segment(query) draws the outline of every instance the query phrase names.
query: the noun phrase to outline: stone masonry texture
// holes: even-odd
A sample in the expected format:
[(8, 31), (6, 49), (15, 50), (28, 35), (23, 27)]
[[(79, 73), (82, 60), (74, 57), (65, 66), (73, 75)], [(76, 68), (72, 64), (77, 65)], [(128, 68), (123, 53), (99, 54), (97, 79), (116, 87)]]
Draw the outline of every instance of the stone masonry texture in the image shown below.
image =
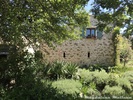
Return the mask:
[(69, 40), (64, 42), (60, 45), (56, 45), (54, 48), (49, 46), (45, 44), (42, 44), (40, 47), (42, 51), (44, 59), (45, 60), (49, 62), (57, 61), (62, 61), (74, 63), (81, 65), (105, 65), (109, 66), (113, 65), (113, 55), (114, 51), (113, 47), (112, 38), (111, 34), (103, 34), (103, 35), (102, 39), (86, 38), (85, 38), (78, 40)]

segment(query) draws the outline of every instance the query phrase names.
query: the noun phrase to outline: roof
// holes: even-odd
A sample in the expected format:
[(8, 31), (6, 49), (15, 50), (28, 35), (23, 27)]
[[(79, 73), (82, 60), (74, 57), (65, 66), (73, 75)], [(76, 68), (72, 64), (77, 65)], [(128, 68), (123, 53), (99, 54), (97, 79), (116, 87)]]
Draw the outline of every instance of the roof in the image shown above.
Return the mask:
[(98, 20), (96, 18), (95, 19), (93, 15), (90, 15), (90, 27), (94, 27), (95, 26), (96, 27), (98, 23)]

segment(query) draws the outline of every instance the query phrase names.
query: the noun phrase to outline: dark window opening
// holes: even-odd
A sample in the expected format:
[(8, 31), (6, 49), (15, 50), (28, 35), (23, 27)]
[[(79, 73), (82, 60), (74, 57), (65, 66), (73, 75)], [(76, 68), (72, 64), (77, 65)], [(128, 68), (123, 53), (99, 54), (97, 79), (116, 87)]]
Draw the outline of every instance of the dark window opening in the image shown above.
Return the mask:
[(66, 55), (64, 51), (63, 56), (65, 59), (66, 57)]
[(88, 52), (88, 58), (90, 58), (90, 52)]
[(86, 33), (86, 38), (96, 38), (96, 29), (94, 28), (87, 28)]

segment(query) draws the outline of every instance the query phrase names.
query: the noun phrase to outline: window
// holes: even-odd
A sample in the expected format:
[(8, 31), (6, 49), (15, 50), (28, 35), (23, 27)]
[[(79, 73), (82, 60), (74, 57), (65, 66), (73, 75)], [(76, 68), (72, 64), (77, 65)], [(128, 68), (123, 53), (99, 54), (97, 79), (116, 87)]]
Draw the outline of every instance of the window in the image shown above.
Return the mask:
[(66, 55), (64, 51), (63, 56), (65, 59), (66, 57)]
[(96, 38), (96, 32), (95, 28), (87, 28), (86, 33), (86, 38)]
[(88, 52), (88, 58), (90, 58), (90, 52)]

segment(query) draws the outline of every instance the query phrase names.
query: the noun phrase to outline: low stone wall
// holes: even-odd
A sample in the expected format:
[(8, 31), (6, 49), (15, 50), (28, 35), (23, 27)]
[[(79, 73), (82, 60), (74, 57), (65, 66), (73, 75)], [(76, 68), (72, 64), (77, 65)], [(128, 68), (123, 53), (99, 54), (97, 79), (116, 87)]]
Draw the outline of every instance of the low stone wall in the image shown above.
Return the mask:
[(104, 34), (102, 38), (103, 39), (84, 39), (86, 38), (79, 40), (70, 40), (65, 42), (60, 45), (57, 45), (54, 49), (47, 46), (48, 45), (42, 44), (41, 47), (42, 52), (43, 50), (44, 59), (50, 62), (56, 61), (57, 60), (69, 62), (76, 63), (82, 65), (91, 65), (95, 64), (104, 65), (113, 65), (113, 52), (114, 54), (112, 39), (111, 40), (111, 35), (107, 34)]

